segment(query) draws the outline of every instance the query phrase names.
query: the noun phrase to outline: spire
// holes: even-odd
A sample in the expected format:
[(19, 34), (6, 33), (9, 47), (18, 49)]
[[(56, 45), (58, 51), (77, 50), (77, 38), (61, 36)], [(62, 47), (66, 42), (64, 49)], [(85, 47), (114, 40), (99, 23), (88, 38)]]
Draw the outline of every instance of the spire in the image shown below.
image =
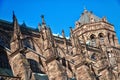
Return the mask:
[(42, 28), (46, 28), (46, 24), (44, 19), (44, 15), (41, 15), (42, 21)]
[(22, 26), (25, 27), (26, 27), (26, 25), (25, 21), (23, 21)]
[(13, 21), (17, 20), (16, 19), (16, 17), (13, 10)]
[(73, 31), (71, 26), (70, 29), (70, 37), (72, 37)]
[(14, 36), (16, 33), (16, 37), (20, 36), (21, 34), (18, 22), (16, 17), (14, 13), (14, 10), (13, 12), (13, 20), (14, 32)]
[(41, 29), (41, 25), (42, 24), (38, 23), (38, 28), (39, 32)]
[(14, 10), (13, 13), (13, 26), (16, 26), (17, 20), (17, 19), (15, 15)]
[(42, 24), (45, 24), (44, 15), (41, 15), (42, 20)]
[(75, 46), (75, 35), (73, 35), (73, 31), (71, 26), (70, 29), (70, 37), (72, 44), (72, 46)]
[(14, 51), (21, 48), (22, 46), (22, 42), (21, 37), (22, 37), (19, 25), (16, 17), (13, 11), (13, 28), (14, 26), (13, 31), (13, 35), (11, 39), (11, 50)]
[(65, 38), (65, 34), (63, 29), (62, 31), (62, 35), (64, 39)]

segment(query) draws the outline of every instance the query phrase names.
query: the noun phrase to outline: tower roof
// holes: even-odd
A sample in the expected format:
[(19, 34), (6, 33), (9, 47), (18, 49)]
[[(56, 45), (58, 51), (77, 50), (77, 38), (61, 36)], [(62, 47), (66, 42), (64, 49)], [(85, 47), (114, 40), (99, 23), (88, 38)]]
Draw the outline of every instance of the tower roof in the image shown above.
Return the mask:
[(102, 20), (102, 19), (95, 15), (91, 12), (87, 11), (89, 10), (84, 9), (84, 11), (81, 15), (79, 20), (78, 21), (82, 24), (91, 23), (91, 19), (95, 20), (94, 21), (94, 22), (98, 22)]

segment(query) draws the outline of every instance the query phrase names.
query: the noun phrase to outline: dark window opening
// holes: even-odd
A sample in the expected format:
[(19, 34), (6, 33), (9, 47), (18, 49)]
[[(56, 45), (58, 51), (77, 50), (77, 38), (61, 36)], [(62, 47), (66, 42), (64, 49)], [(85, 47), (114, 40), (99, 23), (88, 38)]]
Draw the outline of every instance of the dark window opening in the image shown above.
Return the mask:
[(62, 58), (62, 65), (66, 67), (66, 62), (65, 58)]
[(115, 45), (115, 36), (113, 34), (112, 38), (113, 42), (113, 45)]
[(36, 61), (32, 59), (28, 59), (28, 61), (30, 65), (31, 70), (34, 72), (39, 73), (44, 73), (40, 70), (40, 66), (39, 68), (38, 62), (36, 62)]
[(96, 46), (96, 42), (95, 35), (92, 34), (90, 37), (91, 41), (91, 46), (95, 46), (94, 47)]
[(111, 43), (110, 40), (110, 33), (108, 33), (108, 39), (109, 43)]
[(104, 44), (104, 37), (103, 33), (101, 33), (97, 36), (99, 37), (100, 44)]
[(3, 51), (0, 50), (0, 67), (3, 68), (11, 69), (7, 56), (7, 54)]
[(96, 60), (96, 57), (94, 52), (91, 56), (92, 61), (93, 60)]
[(70, 63), (68, 61), (68, 68), (72, 73), (72, 69)]
[(32, 41), (28, 39), (24, 39), (23, 41), (24, 47), (27, 47), (31, 49), (35, 50), (35, 48)]

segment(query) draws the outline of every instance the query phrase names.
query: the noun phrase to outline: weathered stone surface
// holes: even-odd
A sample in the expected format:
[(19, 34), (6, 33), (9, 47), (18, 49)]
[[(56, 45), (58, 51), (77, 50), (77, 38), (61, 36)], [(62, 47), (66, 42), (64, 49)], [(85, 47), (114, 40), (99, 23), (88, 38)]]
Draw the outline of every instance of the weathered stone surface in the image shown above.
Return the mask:
[(84, 66), (80, 66), (80, 67), (76, 69), (77, 80), (93, 80), (90, 75), (90, 71), (88, 67), (83, 65)]

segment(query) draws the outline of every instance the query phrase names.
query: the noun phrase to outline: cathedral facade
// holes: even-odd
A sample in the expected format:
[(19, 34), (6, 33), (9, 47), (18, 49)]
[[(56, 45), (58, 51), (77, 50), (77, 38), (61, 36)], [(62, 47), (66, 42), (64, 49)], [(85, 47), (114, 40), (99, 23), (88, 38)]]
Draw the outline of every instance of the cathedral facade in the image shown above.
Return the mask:
[(107, 21), (106, 17), (100, 18), (92, 13), (93, 12), (90, 12), (85, 9), (81, 15), (79, 20), (75, 22), (75, 27), (74, 29), (70, 28), (70, 37), (71, 38), (67, 39), (64, 33), (64, 30), (62, 30), (62, 37), (53, 35), (51, 29), (47, 25), (44, 19), (44, 15), (41, 16), (42, 20), (41, 24), (38, 25), (38, 29), (34, 29), (30, 28), (24, 23), (20, 25), (18, 22), (16, 17), (14, 13), (13, 14), (13, 22), (9, 22), (5, 20), (0, 20), (0, 80), (120, 80), (120, 46), (114, 30), (114, 26), (110, 23)]

